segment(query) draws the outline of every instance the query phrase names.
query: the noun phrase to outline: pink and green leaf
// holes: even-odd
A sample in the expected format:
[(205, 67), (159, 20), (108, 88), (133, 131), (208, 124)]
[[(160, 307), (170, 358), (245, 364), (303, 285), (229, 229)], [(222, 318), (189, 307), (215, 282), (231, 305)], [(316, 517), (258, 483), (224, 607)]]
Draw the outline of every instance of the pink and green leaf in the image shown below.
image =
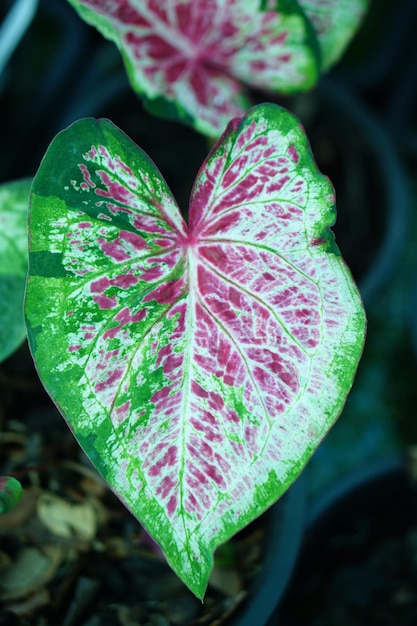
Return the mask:
[(116, 44), (123, 56), (130, 81), (134, 89), (145, 98), (148, 108), (158, 114), (178, 117), (209, 136), (218, 137), (232, 118), (242, 115), (249, 105), (242, 82), (253, 87), (285, 93), (311, 88), (318, 75), (318, 62), (307, 21), (294, 1), (286, 0), (284, 10), (260, 10), (260, 0), (171, 0), (167, 2), (120, 0), (110, 0), (104, 3), (99, 0), (68, 0), (83, 18)]
[(8, 357), (22, 342), (26, 335), (26, 330), (23, 311), (23, 303), (28, 261), (27, 238), (27, 214), (31, 179), (24, 179), (0, 185), (0, 362)]
[(338, 61), (358, 29), (369, 6), (371, 0), (298, 0), (300, 5), (304, 10), (307, 16), (310, 20), (316, 32), (322, 53), (322, 69), (325, 70)]
[(88, 455), (116, 493), (160, 545), (171, 566), (197, 596), (203, 597), (212, 565), (212, 551), (277, 500), (295, 480), (342, 409), (353, 379), (364, 341), (365, 318), (359, 294), (335, 244), (330, 227), (335, 220), (334, 195), (330, 182), (316, 170), (303, 129), (294, 117), (276, 105), (266, 104), (252, 108), (244, 118), (233, 120), (202, 166), (192, 189), (188, 226), (156, 166), (129, 138), (107, 120), (82, 119), (55, 137), (33, 182), (30, 212), (30, 256), (26, 308), (30, 345), (41, 379)]
[(13, 508), (14, 508), (21, 498), (23, 494), (23, 489), (19, 481), (13, 477), (7, 476), (0, 476), (0, 514), (5, 514), (9, 512)]

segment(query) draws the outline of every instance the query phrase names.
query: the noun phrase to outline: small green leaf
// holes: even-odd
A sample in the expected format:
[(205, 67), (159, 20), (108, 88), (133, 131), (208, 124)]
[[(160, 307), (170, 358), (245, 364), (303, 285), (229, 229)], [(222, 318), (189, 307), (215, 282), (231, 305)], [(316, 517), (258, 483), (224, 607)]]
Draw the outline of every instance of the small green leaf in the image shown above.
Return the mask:
[(0, 362), (9, 356), (25, 338), (26, 332), (23, 311), (23, 302), (28, 259), (27, 244), (27, 221), (28, 201), (31, 183), (31, 179), (23, 179), (11, 183), (7, 183), (0, 186)]
[(23, 489), (19, 481), (13, 477), (5, 476), (0, 477), (0, 514), (4, 514), (9, 512), (13, 508), (14, 508), (21, 498), (23, 493)]

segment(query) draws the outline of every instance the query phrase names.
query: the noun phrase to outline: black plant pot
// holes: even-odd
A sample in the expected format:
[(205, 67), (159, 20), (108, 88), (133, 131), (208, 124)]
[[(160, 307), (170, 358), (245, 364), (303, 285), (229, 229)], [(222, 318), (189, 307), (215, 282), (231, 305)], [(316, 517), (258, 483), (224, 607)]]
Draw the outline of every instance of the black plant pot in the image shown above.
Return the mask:
[[(5, 18), (2, 24), (7, 30), (7, 39), (13, 38), (14, 32), (19, 25), (27, 29), (10, 57), (3, 59), (8, 63), (1, 75), (0, 86), (0, 105), (3, 114), (0, 121), (0, 130), (2, 137), (2, 150), (0, 154), (0, 180), (8, 181), (34, 174), (49, 143), (58, 131), (62, 112), (67, 106), (84, 74), (84, 60), (90, 56), (91, 29), (79, 19), (68, 2), (52, 0), (6, 0), (10, 8), (8, 15), (16, 13), (16, 24), (7, 23)], [(28, 11), (35, 11), (34, 15), (27, 15)]]
[(327, 497), (327, 502), (322, 502), (305, 534), (305, 542), (291, 587), (272, 623), (281, 626), (383, 626), (414, 626), (417, 622), (417, 491), (402, 459), (391, 458), (373, 465), (352, 478)]

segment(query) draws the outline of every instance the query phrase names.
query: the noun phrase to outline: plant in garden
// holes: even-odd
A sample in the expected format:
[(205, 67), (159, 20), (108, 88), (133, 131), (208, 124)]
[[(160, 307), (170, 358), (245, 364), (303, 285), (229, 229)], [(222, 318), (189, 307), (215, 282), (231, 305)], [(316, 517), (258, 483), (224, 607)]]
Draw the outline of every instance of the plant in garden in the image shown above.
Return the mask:
[(213, 561), (213, 551), (277, 500), (297, 477), (341, 411), (354, 376), (364, 341), (365, 317), (358, 291), (338, 250), (330, 227), (335, 219), (334, 194), (330, 181), (317, 170), (299, 120), (275, 104), (262, 104), (230, 123), (202, 166), (192, 188), (187, 224), (159, 171), (146, 154), (108, 120), (83, 119), (75, 123), (52, 140), (32, 184), (29, 218), (30, 247), (26, 305), (29, 344), (42, 381), (82, 446), (103, 477), (161, 547), (171, 567), (198, 597), (203, 597)]
[(178, 117), (209, 136), (218, 137), (230, 119), (241, 115), (251, 105), (245, 85), (253, 88), (287, 94), (311, 88), (317, 80), (321, 69), (326, 69), (339, 58), (358, 26), (369, 0), (237, 0), (173, 0), (166, 2), (127, 0), (69, 0), (81, 17), (94, 26), (107, 38), (113, 41), (121, 51), (130, 81), (136, 92), (142, 96), (151, 111), (162, 116)]

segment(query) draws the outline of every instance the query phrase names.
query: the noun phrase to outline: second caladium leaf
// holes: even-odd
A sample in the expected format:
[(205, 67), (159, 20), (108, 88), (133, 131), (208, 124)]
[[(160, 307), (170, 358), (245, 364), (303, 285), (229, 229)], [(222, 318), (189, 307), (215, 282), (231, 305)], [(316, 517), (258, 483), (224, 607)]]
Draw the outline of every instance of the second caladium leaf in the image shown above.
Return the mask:
[(178, 117), (194, 126), (203, 133), (218, 137), (232, 118), (242, 114), (249, 104), (240, 81), (253, 87), (287, 93), (310, 88), (319, 76), (315, 44), (305, 16), (293, 0), (274, 3), (274, 10), (260, 11), (261, 0), (171, 0), (165, 3), (152, 0), (68, 0), (82, 17), (118, 46), (123, 56), (131, 84), (136, 91), (145, 98), (149, 109), (158, 114)]
[(339, 59), (347, 46), (356, 32), (361, 22), (370, 3), (370, 0), (298, 0), (300, 5), (305, 11), (313, 26), (316, 31), (322, 54), (322, 69), (327, 69)]
[(199, 598), (204, 595), (215, 549), (272, 504), (296, 478), (340, 412), (353, 379), (364, 338), (365, 318), (359, 295), (328, 228), (335, 219), (333, 190), (328, 180), (317, 171), (299, 121), (277, 105), (267, 104), (254, 107), (244, 118), (233, 120), (203, 165), (193, 186), (188, 226), (154, 163), (110, 121), (87, 119), (77, 122), (53, 139), (33, 183), (30, 213), (30, 262), (26, 308), (30, 345), (42, 380), (90, 458), (121, 499), (158, 542), (172, 567)]

